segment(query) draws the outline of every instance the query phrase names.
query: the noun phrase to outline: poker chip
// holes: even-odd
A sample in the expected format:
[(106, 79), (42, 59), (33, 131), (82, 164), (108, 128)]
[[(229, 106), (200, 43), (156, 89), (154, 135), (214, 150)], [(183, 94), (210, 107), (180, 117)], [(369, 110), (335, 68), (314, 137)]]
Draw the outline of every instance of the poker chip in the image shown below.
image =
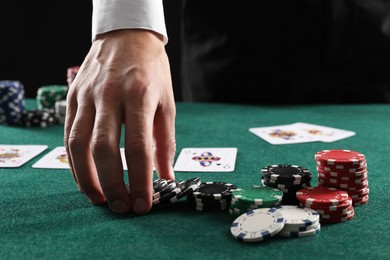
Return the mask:
[(230, 228), (231, 233), (234, 238), (244, 242), (256, 242), (266, 240), (274, 236), (280, 232), (283, 228), (285, 224), (285, 220), (281, 212), (274, 208), (259, 208), (247, 212), (241, 215), (235, 219)]
[(38, 107), (38, 109), (55, 109), (55, 105), (56, 101), (65, 100), (68, 92), (69, 87), (65, 85), (45, 85), (47, 86), (42, 86), (38, 89), (36, 98)]
[(202, 182), (193, 192), (187, 195), (187, 204), (192, 208), (199, 211), (206, 211), (204, 210), (210, 211), (215, 210), (219, 211), (228, 209), (229, 204), (230, 206), (232, 193), (236, 188), (236, 186), (230, 183), (222, 182)]
[(261, 170), (261, 183), (266, 186), (279, 189), (283, 192), (282, 204), (289, 205), (298, 205), (299, 203), (296, 197), (296, 192), (303, 188), (310, 187), (311, 183), (312, 175), (309, 170), (301, 166), (297, 165), (281, 164), (276, 165), (272, 165), (264, 166)]
[(260, 205), (264, 205), (269, 206), (281, 201), (284, 193), (277, 189), (265, 186), (254, 185), (249, 187), (243, 188), (239, 188), (233, 191), (233, 200), (235, 199), (245, 204)]
[(76, 76), (80, 68), (80, 66), (73, 66), (68, 68), (67, 69), (67, 73), (66, 75), (67, 79), (67, 83), (69, 87), (70, 87)]
[(63, 124), (65, 123), (66, 109), (66, 100), (59, 100), (55, 102), (55, 115), (58, 123)]
[(361, 165), (360, 164), (355, 166), (334, 165), (326, 165), (318, 164), (317, 162), (317, 167), (319, 170), (331, 172), (332, 171), (336, 171), (340, 173), (351, 173), (363, 171), (366, 169), (367, 165), (367, 163), (365, 163)]
[(286, 230), (286, 231), (283, 230), (277, 234), (280, 236), (295, 238), (311, 236), (315, 235), (320, 232), (321, 228), (321, 224), (319, 223), (315, 225), (314, 228), (302, 231), (290, 231)]
[(280, 206), (275, 206), (275, 208), (281, 211), (285, 219), (285, 228), (296, 228), (310, 226), (314, 223), (320, 222), (319, 221), (320, 216), (318, 212), (310, 208), (306, 207), (297, 206), (291, 205), (282, 205)]
[(199, 187), (193, 192), (193, 196), (197, 198), (214, 199), (219, 199), (230, 196), (232, 195), (232, 191), (237, 188), (233, 184), (222, 182), (204, 182), (199, 185)]
[[(318, 179), (318, 185), (336, 188), (347, 192), (352, 199), (352, 204), (355, 206), (362, 205), (361, 201), (364, 196), (368, 196), (369, 191), (368, 186), (369, 182), (368, 177), (367, 162), (363, 153), (350, 150), (323, 150), (316, 153), (315, 157), (317, 165)], [(363, 204), (367, 203), (366, 200)]]
[(264, 178), (270, 182), (281, 182), (285, 184), (288, 183), (295, 184), (299, 184), (308, 179), (312, 177), (311, 176), (310, 172), (306, 169), (300, 166), (296, 165), (285, 165), (282, 164), (278, 165), (271, 165), (264, 167), (263, 167), (261, 171)]
[(0, 83), (0, 124), (7, 125), (19, 125), (21, 121), (22, 113), (26, 110), (25, 103), (25, 92), (23, 84), (19, 81), (9, 80), (1, 80)]
[(333, 150), (324, 150), (318, 151), (315, 155), (315, 157), (316, 161), (326, 165), (336, 165), (351, 166), (360, 165), (365, 163), (365, 158), (364, 154), (351, 150), (347, 150), (335, 149)]
[(27, 127), (39, 127), (44, 128), (53, 125), (57, 123), (54, 110), (50, 109), (29, 109), (31, 110), (27, 110), (23, 111), (21, 119), (21, 125)]
[(310, 187), (299, 190), (296, 194), (297, 199), (303, 204), (308, 205), (314, 205), (331, 206), (338, 205), (346, 201), (349, 197), (346, 191), (339, 190), (335, 188), (323, 186), (319, 186), (315, 187)]
[(177, 196), (179, 200), (180, 199), (186, 196), (190, 196), (200, 185), (201, 183), (201, 179), (197, 177), (196, 178), (192, 178), (188, 180), (184, 181), (178, 183), (178, 187), (180, 187), (181, 191)]

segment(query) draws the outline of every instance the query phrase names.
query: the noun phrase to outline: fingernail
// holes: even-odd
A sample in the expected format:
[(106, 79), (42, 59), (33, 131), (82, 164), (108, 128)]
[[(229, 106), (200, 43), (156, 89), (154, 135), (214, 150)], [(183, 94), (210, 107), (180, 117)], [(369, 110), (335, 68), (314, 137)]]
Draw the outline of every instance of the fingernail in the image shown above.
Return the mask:
[(129, 208), (128, 207), (127, 203), (124, 203), (126, 202), (119, 200), (117, 200), (110, 203), (110, 208), (111, 208), (113, 212), (118, 213), (123, 213), (127, 212)]
[(136, 213), (141, 213), (139, 214), (145, 213), (147, 212), (147, 208), (145, 200), (141, 198), (136, 198), (134, 201), (133, 211)]

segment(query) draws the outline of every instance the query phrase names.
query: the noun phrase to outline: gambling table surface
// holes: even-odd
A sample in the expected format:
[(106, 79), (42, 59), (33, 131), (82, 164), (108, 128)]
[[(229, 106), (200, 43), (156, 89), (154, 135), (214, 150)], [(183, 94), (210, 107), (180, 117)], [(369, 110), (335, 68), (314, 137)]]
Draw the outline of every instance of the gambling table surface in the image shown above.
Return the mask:
[[(178, 102), (176, 124), (177, 152), (186, 147), (237, 147), (238, 151), (235, 172), (222, 173), (176, 172), (176, 180), (185, 180), (199, 176), (202, 182), (209, 181), (229, 182), (239, 187), (260, 184), (261, 167), (271, 164), (295, 164), (309, 169), (313, 175), (312, 186), (316, 186), (317, 176), (314, 154), (321, 149), (349, 149), (359, 151), (365, 155), (367, 162), (370, 195), (368, 204), (355, 206), (355, 216), (352, 220), (335, 224), (323, 224), (319, 233), (314, 236), (297, 238), (273, 237), (266, 241), (247, 243), (234, 239), (230, 232), (230, 226), (235, 218), (226, 211), (214, 212), (197, 211), (188, 207), (184, 198), (173, 204), (157, 208), (145, 215), (139, 216), (131, 213), (123, 215), (112, 214), (106, 205), (98, 206), (91, 205), (77, 189), (68, 169), (34, 169), (31, 165), (55, 147), (63, 145), (63, 125), (56, 125), (45, 128), (28, 128), (0, 126), (0, 144), (45, 144), (50, 147), (44, 152), (19, 168), (0, 168), (0, 259), (7, 259), (385, 259), (390, 257), (390, 192), (389, 162), (390, 148), (390, 106), (385, 104), (300, 106), (257, 106), (232, 104), (185, 103)], [(287, 124), (297, 122), (304, 122), (356, 131), (356, 136), (330, 143), (319, 142), (281, 145), (271, 145), (248, 131), (252, 127)], [(35, 108), (35, 101), (31, 99), (27, 101), (27, 108)]]

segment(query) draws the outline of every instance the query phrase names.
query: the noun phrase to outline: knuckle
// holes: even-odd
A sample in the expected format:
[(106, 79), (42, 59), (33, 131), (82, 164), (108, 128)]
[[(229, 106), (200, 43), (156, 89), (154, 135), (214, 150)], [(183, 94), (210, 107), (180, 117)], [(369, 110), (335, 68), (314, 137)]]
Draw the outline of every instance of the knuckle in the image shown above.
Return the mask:
[(96, 154), (99, 154), (109, 152), (111, 151), (112, 143), (115, 143), (112, 137), (107, 133), (103, 133), (98, 131), (94, 133), (91, 139), (91, 147), (92, 151)]
[(138, 157), (142, 157), (146, 156), (149, 146), (147, 141), (142, 137), (131, 137), (126, 140), (126, 145), (125, 154), (127, 158), (134, 157), (134, 156)]

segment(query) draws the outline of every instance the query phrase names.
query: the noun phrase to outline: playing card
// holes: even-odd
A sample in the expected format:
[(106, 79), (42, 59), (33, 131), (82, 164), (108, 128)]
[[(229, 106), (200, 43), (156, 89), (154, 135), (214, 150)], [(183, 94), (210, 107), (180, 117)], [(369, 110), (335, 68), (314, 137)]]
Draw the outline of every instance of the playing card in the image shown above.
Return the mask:
[(174, 166), (174, 171), (182, 171), (205, 172), (230, 172), (234, 171), (237, 153), (237, 148), (183, 148), (180, 153), (178, 157)]
[(48, 145), (6, 145), (0, 144), (0, 167), (19, 167), (21, 166), (48, 148)]
[[(68, 169), (70, 168), (66, 151), (64, 146), (60, 146), (55, 148), (44, 156), (31, 167), (36, 168), (41, 168), (60, 169)], [(127, 167), (124, 152), (124, 148), (120, 148), (120, 150), (122, 161), (123, 169), (127, 171)]]
[(294, 124), (294, 125), (299, 128), (307, 134), (312, 136), (320, 141), (327, 142), (331, 142), (354, 136), (356, 133), (352, 131), (335, 128), (324, 126), (306, 123), (300, 122), (298, 122)]
[(280, 144), (286, 144), (303, 143), (308, 142), (319, 141), (317, 136), (310, 135), (305, 131), (299, 127), (292, 124), (284, 125), (252, 128), (250, 128), (249, 131), (254, 134), (268, 142), (275, 145)]
[(34, 168), (42, 168), (61, 169), (67, 169), (71, 168), (69, 166), (68, 157), (66, 152), (65, 147), (61, 146), (55, 148), (49, 152), (34, 164), (31, 166)]

